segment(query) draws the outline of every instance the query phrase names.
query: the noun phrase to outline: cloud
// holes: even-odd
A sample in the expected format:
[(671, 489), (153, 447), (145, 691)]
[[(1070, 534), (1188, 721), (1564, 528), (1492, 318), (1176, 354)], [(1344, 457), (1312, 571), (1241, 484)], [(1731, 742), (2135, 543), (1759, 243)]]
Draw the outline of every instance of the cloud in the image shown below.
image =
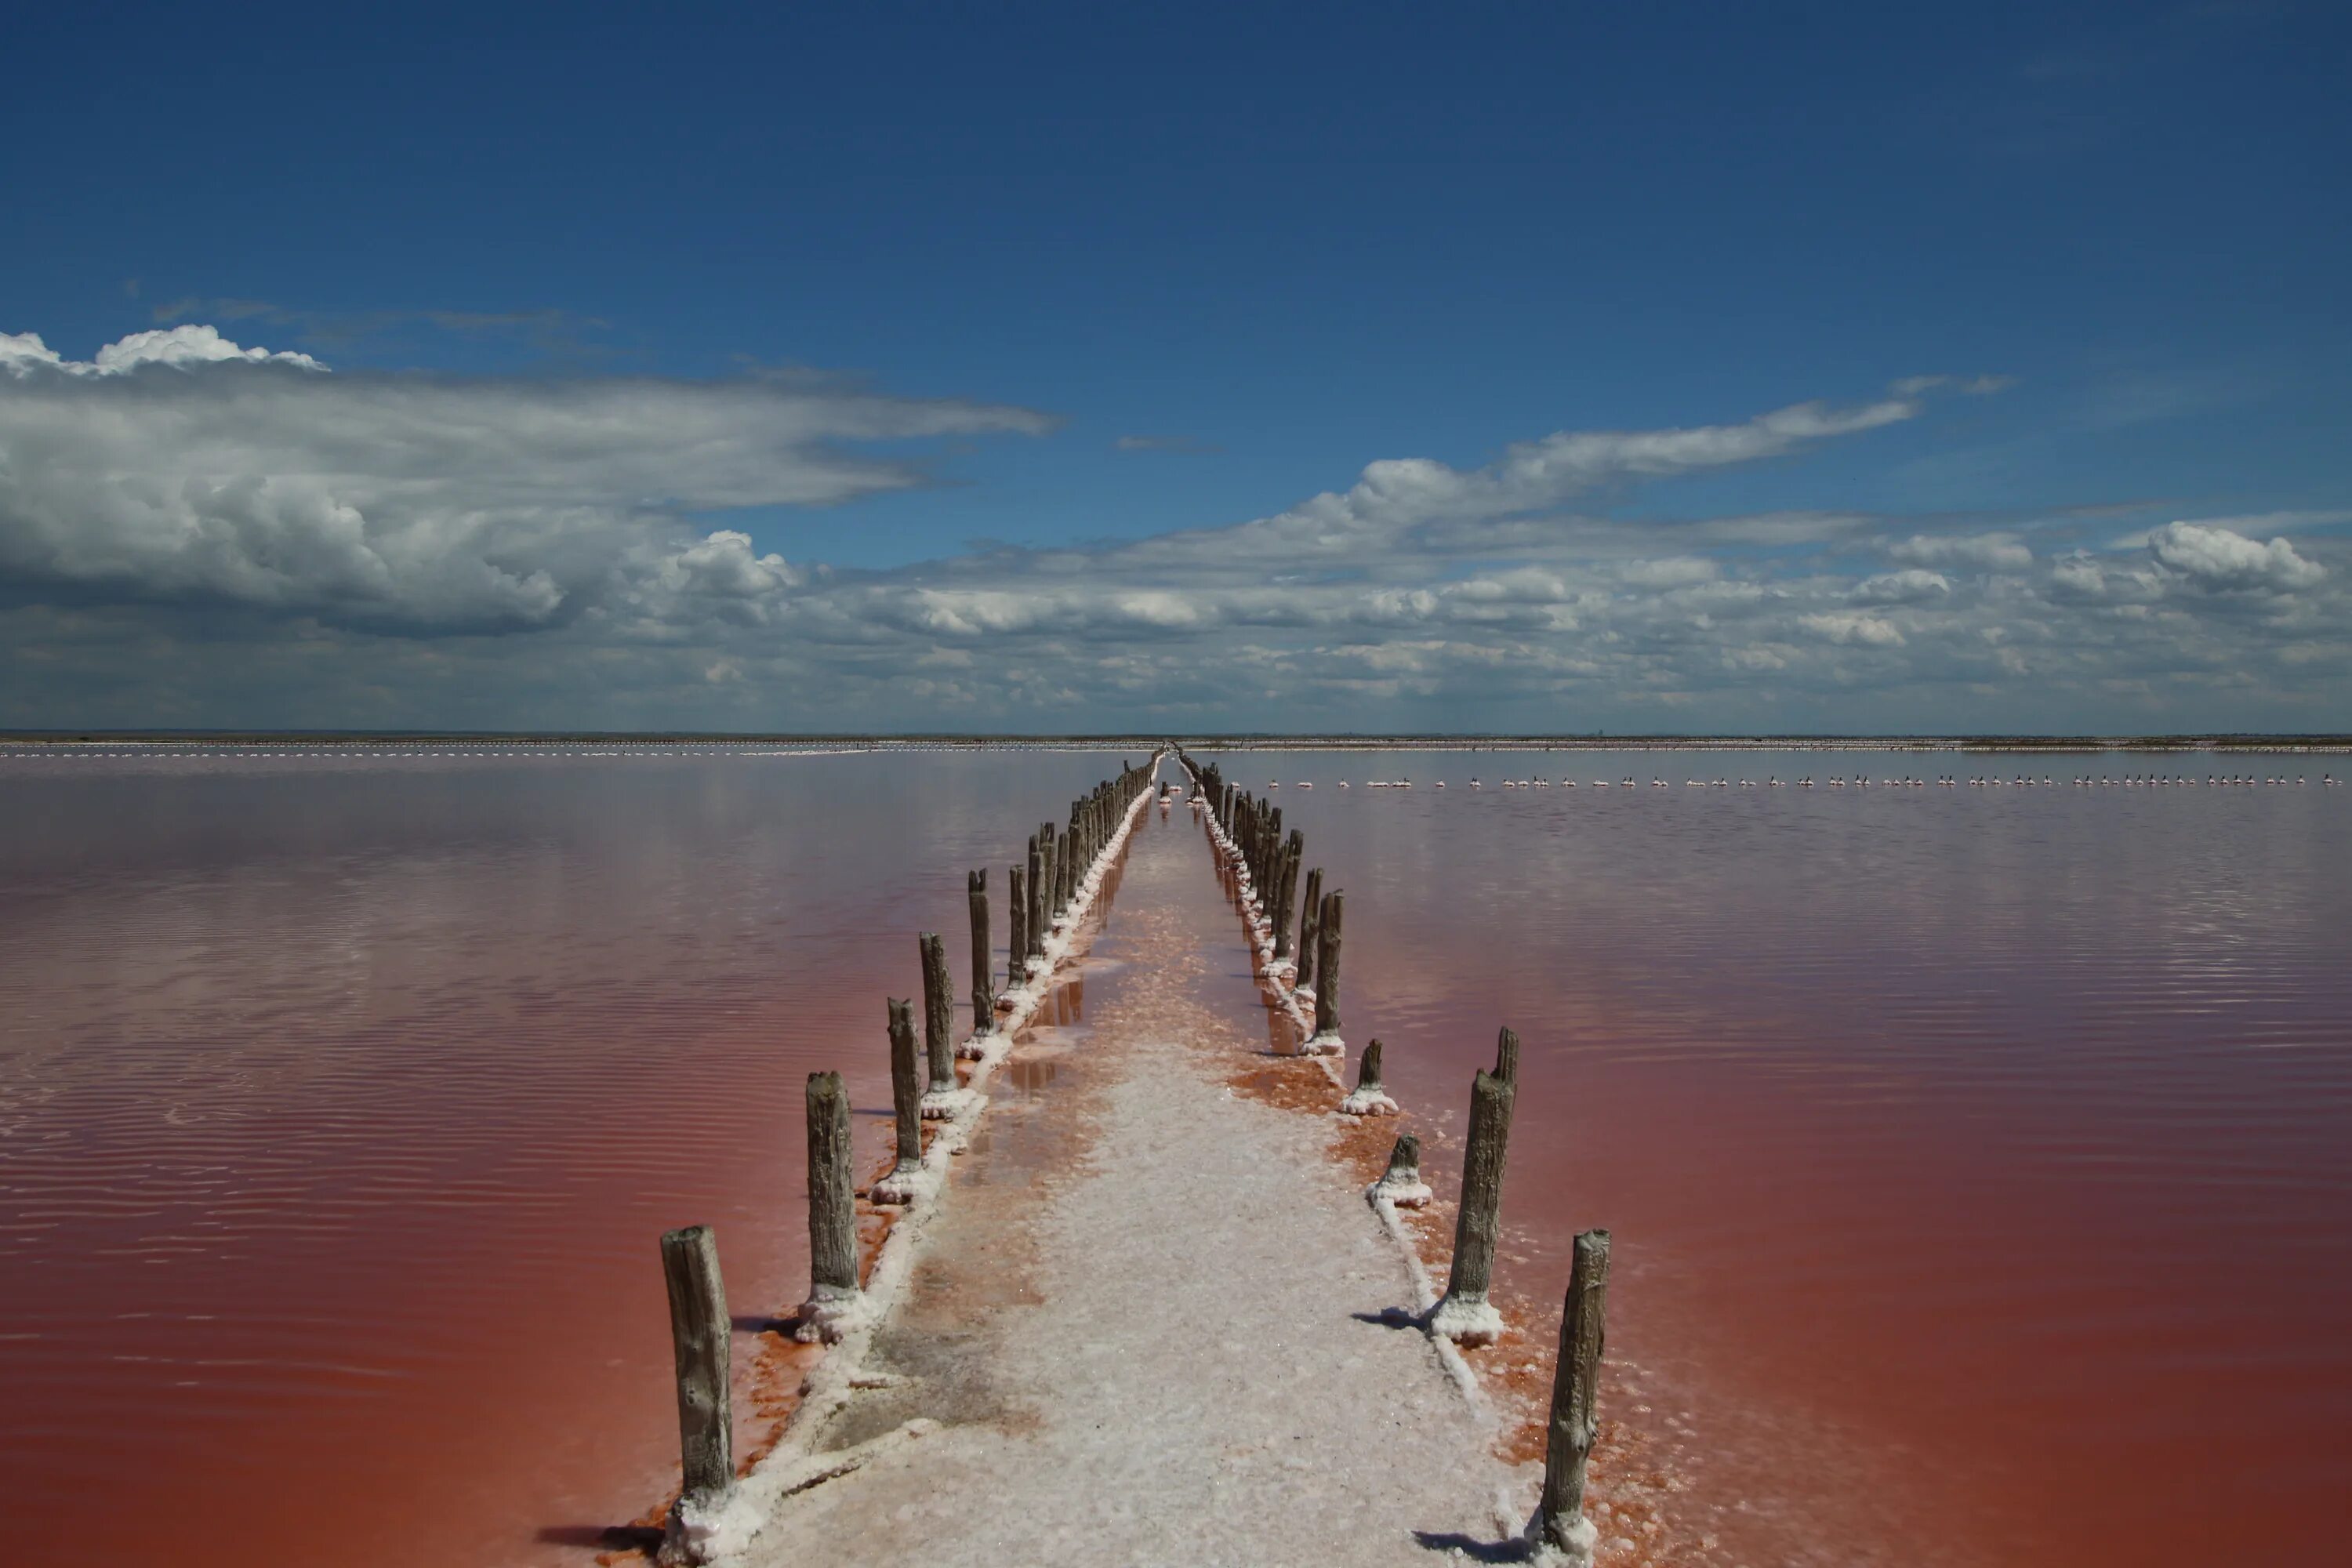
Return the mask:
[(1829, 642), (1840, 645), (1859, 645), (1880, 647), (1903, 646), (1906, 640), (1896, 625), (1880, 616), (1856, 612), (1813, 613), (1799, 616), (1799, 624), (1810, 632)]
[(326, 368), (307, 353), (240, 348), (209, 325), (184, 325), (166, 330), (137, 332), (100, 348), (90, 362), (71, 361), (48, 349), (39, 334), (0, 334), (0, 367), (20, 382), (50, 373), (86, 377), (124, 375), (148, 363), (186, 368), (226, 363), (277, 363), (315, 371)]
[(2149, 550), (2160, 565), (2198, 585), (2214, 590), (2284, 593), (2315, 585), (2326, 576), (2326, 568), (2300, 555), (2284, 537), (2274, 537), (2265, 545), (2227, 528), (2186, 521), (2170, 521), (2149, 534)]
[(2030, 568), (2034, 559), (2032, 552), (2015, 533), (1997, 531), (1969, 535), (1917, 535), (1886, 545), (1886, 553), (1895, 561), (1924, 566), (1972, 566), (1993, 571), (2013, 571)]
[(1009, 406), (890, 397), (758, 377), (699, 383), (646, 378), (493, 380), (330, 374), (312, 358), (238, 347), (210, 327), (183, 326), (110, 343), (87, 363), (63, 360), (31, 335), (0, 339), (0, 571), (16, 587), (68, 589), (79, 602), (196, 602), (239, 605), (382, 630), (520, 629), (599, 613), (634, 623), (686, 606), (775, 596), (801, 580), (775, 556), (754, 558), (742, 532), (698, 529), (684, 514), (763, 506), (821, 506), (924, 482), (919, 468), (856, 451), (858, 442), (1047, 429), (1044, 416)]
[(1920, 603), (1949, 595), (1952, 590), (1950, 582), (1941, 574), (1918, 568), (1869, 577), (1855, 587), (1852, 595), (1857, 603), (1887, 605)]
[(1347, 482), (1259, 517), (1078, 548), (989, 547), (881, 570), (838, 570), (761, 549), (746, 508), (826, 505), (927, 480), (893, 442), (1046, 430), (1043, 416), (999, 405), (884, 396), (811, 375), (494, 379), (351, 374), (245, 349), (214, 332), (69, 363), (30, 337), (0, 342), (0, 712), (14, 721), (765, 727), (1832, 728), (2114, 727), (2124, 691), (2153, 729), (2210, 700), (2242, 725), (2258, 704), (2310, 729), (2349, 721), (2346, 542), (2317, 521), (2266, 543), (2210, 519), (2170, 521), (2128, 551), (2068, 550), (2082, 521), (2035, 521), (2034, 546), (2003, 517), (1902, 518), (1809, 508), (1677, 517), (1622, 502), (1650, 482), (1788, 458), (1921, 416), (1916, 392), (1846, 405), (1808, 401), (1728, 424), (1549, 433), (1465, 467), (1420, 456), (1370, 461)]

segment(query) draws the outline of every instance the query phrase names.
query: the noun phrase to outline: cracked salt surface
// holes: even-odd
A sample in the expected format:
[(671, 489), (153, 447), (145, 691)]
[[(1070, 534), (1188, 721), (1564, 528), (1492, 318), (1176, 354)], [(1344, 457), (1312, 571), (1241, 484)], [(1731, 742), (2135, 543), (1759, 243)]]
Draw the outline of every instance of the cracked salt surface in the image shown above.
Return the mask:
[[(872, 1444), (861, 1468), (784, 1500), (740, 1560), (758, 1568), (804, 1563), (1247, 1564), (1425, 1563), (1516, 1532), (1533, 1477), (1493, 1457), (1494, 1418), (1464, 1397), (1424, 1336), (1380, 1322), (1383, 1310), (1414, 1305), (1415, 1281), (1348, 1173), (1326, 1158), (1330, 1123), (1228, 1094), (1225, 1082), (1262, 1013), (1255, 987), (1230, 975), (1231, 918), (1183, 830), (1152, 825), (1138, 832), (1101, 952), (1125, 963), (1090, 969), (1084, 1037), (1057, 1040), (1030, 1100), (1002, 1089), (969, 1152), (956, 1163), (936, 1226), (867, 1358), (881, 1386), (859, 1389), (814, 1437), (819, 1450)], [(1025, 1043), (1008, 1061), (1018, 1086)]]

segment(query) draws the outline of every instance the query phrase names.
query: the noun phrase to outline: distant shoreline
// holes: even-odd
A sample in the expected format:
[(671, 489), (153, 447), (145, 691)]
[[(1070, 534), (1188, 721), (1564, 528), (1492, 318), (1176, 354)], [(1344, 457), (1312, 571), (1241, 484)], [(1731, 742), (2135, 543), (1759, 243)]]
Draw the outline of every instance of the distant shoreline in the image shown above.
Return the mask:
[[(1192, 749), (1214, 752), (1379, 751), (1741, 752), (1768, 751), (2021, 752), (2352, 752), (2352, 734), (2209, 734), (2125, 736), (1708, 735), (1361, 735), (1252, 733), (1173, 736)], [(691, 732), (501, 731), (166, 731), (92, 729), (0, 731), (0, 748), (187, 747), (420, 748), (433, 746), (769, 747), (877, 751), (950, 748), (1148, 749), (1171, 737), (1161, 734), (782, 734)]]

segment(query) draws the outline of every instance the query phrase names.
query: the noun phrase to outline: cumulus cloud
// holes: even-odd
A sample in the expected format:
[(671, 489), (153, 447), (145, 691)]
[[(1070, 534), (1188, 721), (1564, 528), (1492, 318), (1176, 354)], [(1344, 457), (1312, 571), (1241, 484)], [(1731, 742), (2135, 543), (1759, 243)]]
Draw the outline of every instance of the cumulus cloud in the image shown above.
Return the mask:
[(307, 353), (242, 348), (208, 325), (187, 324), (163, 330), (137, 332), (100, 348), (90, 362), (71, 361), (48, 349), (38, 333), (0, 334), (0, 368), (21, 381), (47, 373), (82, 376), (121, 376), (149, 363), (184, 367), (235, 363), (285, 364), (315, 371), (326, 368)]
[(0, 570), (12, 583), (71, 588), (79, 598), (233, 604), (381, 629), (509, 629), (553, 624), (593, 611), (635, 616), (688, 602), (773, 596), (800, 580), (778, 557), (753, 558), (745, 534), (696, 529), (684, 514), (772, 505), (818, 506), (923, 482), (919, 468), (856, 450), (859, 442), (1047, 429), (1044, 416), (1009, 406), (894, 397), (782, 380), (675, 381), (646, 377), (499, 381), (332, 374), (310, 356), (242, 348), (206, 326), (134, 333), (82, 363), (61, 358), (31, 334), (0, 339)]
[(2223, 591), (2286, 592), (2316, 584), (2327, 574), (2325, 567), (2300, 555), (2284, 537), (2275, 537), (2263, 544), (2228, 528), (2186, 521), (2172, 521), (2150, 531), (2149, 550), (2160, 565), (2200, 586)]

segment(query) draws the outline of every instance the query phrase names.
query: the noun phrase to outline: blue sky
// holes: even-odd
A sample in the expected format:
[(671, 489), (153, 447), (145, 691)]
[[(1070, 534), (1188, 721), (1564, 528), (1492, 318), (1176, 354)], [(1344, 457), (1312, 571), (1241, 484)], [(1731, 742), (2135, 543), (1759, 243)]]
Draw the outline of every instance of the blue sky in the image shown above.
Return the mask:
[[(0, 333), (36, 334), (0, 404), (0, 723), (1129, 727), (1928, 729), (2352, 728), (2344, 515), (2352, 510), (2350, 17), (2326, 5), (1664, 6), (888, 9), (674, 18), (635, 8), (239, 12), (60, 7), (12, 26)], [(1738, 429), (1792, 405), (1865, 410), (1900, 414), (1649, 461), (1635, 447), (1474, 504), (1455, 487), (1266, 553), (1284, 520), (1402, 458), (1476, 477), (1559, 435)], [(312, 361), (224, 363), (166, 346), (109, 376), (70, 368), (134, 333), (202, 331)], [(447, 431), (480, 437), (451, 468)]]

